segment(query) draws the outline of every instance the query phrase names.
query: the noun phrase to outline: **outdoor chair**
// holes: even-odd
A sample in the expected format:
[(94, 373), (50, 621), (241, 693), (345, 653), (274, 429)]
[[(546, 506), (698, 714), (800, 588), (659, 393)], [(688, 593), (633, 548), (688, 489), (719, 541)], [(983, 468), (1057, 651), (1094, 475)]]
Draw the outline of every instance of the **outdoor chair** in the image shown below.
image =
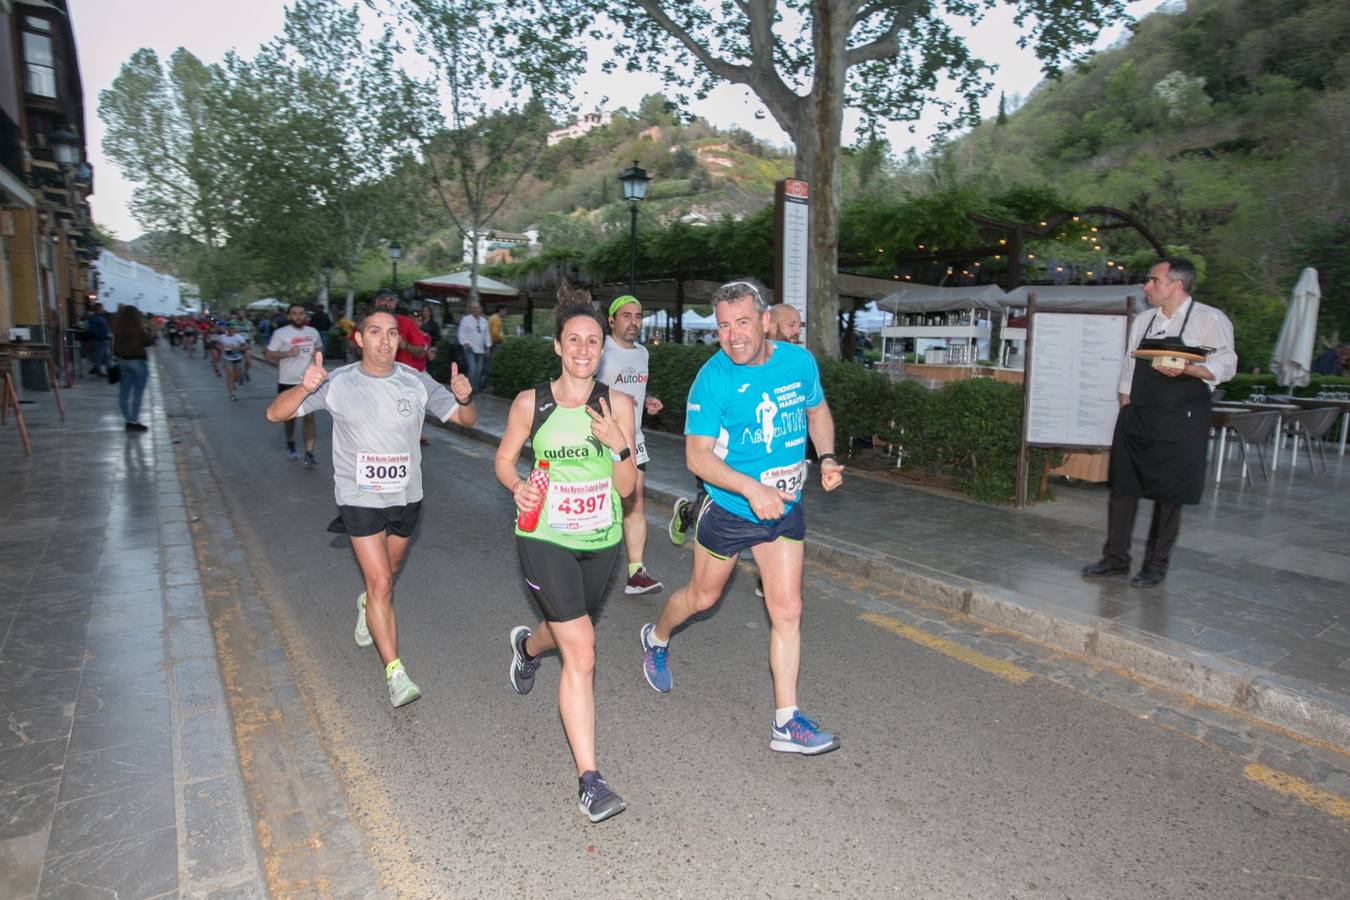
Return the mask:
[(1284, 417), (1284, 432), (1294, 437), (1293, 455), (1290, 466), (1296, 466), (1299, 441), (1302, 439), (1307, 452), (1310, 470), (1315, 473), (1312, 445), (1316, 442), (1318, 454), (1321, 458), (1324, 473), (1328, 470), (1323, 440), (1340, 416), (1340, 410), (1332, 407), (1303, 410)]
[(1269, 441), (1275, 430), (1279, 417), (1279, 413), (1271, 412), (1256, 412), (1232, 416), (1227, 423), (1237, 435), (1244, 466), (1244, 476), (1254, 487), (1254, 481), (1251, 476), (1248, 449), (1249, 444), (1255, 446), (1263, 479), (1269, 482), (1269, 476), (1264, 458), (1264, 445)]

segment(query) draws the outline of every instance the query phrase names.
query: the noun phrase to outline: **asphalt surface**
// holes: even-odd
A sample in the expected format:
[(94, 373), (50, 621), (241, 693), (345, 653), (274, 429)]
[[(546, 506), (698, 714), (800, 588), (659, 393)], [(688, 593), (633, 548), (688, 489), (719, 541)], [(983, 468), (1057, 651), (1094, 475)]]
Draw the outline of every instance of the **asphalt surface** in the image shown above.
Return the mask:
[[(510, 527), (513, 505), (492, 476), (492, 448), (431, 429), (422, 467), (426, 494), (421, 525), (395, 592), (402, 659), (425, 697), (400, 711), (390, 708), (377, 654), (351, 640), (360, 577), (345, 538), (324, 531), (334, 511), (327, 415), (319, 415), (319, 467), (309, 470), (285, 458), (280, 426), (267, 423), (262, 412), (275, 394), (274, 370), (259, 364), (235, 403), (202, 360), (165, 352), (164, 386), (186, 399), (248, 566), (384, 891), (391, 896), (755, 897), (794, 894), (854, 897), (1350, 897), (1350, 805), (1326, 795), (1320, 808), (1252, 780), (1250, 760), (1261, 756), (1264, 733), (1248, 728), (1238, 749), (1164, 725), (1167, 715), (1139, 713), (1146, 688), (1015, 641), (949, 625), (951, 640), (1003, 654), (1002, 664), (982, 669), (924, 645), (875, 617), (877, 595), (839, 573), (809, 572), (800, 695), (803, 710), (843, 737), (840, 751), (809, 760), (768, 751), (772, 693), (767, 663), (767, 622), (749, 570), (741, 570), (720, 605), (672, 640), (673, 693), (658, 696), (640, 676), (639, 627), (657, 616), (662, 597), (628, 598), (616, 578), (599, 621), (596, 686), (601, 770), (630, 807), (613, 820), (590, 826), (576, 808), (575, 774), (556, 711), (557, 658), (546, 659), (530, 696), (516, 697), (507, 682), (509, 628), (539, 618), (520, 578)], [(673, 548), (653, 522), (646, 564), (671, 590), (688, 577), (690, 553)], [(1270, 735), (1270, 757), (1315, 759), (1326, 782), (1327, 758)]]

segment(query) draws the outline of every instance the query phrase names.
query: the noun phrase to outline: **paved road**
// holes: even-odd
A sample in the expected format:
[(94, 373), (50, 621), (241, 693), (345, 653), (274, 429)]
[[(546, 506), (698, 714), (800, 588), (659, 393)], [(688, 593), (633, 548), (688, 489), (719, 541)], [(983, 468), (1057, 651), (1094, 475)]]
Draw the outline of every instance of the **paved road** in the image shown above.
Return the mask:
[[(673, 694), (658, 696), (640, 678), (637, 632), (658, 610), (659, 600), (629, 598), (615, 583), (598, 627), (597, 697), (602, 770), (630, 804), (619, 818), (591, 827), (576, 810), (573, 771), (556, 713), (557, 660), (545, 661), (532, 695), (517, 698), (507, 686), (507, 630), (537, 617), (521, 583), (509, 530), (511, 500), (491, 475), (491, 447), (437, 433), (423, 463), (427, 498), (420, 530), (396, 592), (402, 656), (426, 697), (406, 709), (390, 710), (375, 650), (356, 648), (351, 637), (359, 575), (345, 541), (323, 531), (334, 511), (326, 420), (320, 420), (320, 467), (308, 471), (284, 458), (279, 426), (266, 424), (262, 411), (276, 390), (264, 365), (234, 404), (201, 360), (172, 355), (164, 368), (165, 391), (178, 389), (190, 410), (250, 569), (374, 867), (389, 894), (434, 896), (755, 897), (789, 893), (854, 897), (1342, 897), (1350, 895), (1350, 779), (1333, 771), (1335, 758), (1240, 724), (1198, 740), (1179, 701), (1172, 713), (1143, 687), (998, 636), (884, 607), (875, 592), (837, 572), (810, 573), (801, 696), (804, 708), (843, 736), (843, 749), (817, 759), (790, 758), (767, 751), (771, 697), (766, 655), (767, 624), (748, 572), (741, 572), (719, 608), (672, 641)], [(1301, 760), (1343, 790), (1294, 799), (1252, 779), (1267, 739), (1270, 760)], [(647, 563), (671, 587), (687, 575), (690, 561), (654, 528)]]

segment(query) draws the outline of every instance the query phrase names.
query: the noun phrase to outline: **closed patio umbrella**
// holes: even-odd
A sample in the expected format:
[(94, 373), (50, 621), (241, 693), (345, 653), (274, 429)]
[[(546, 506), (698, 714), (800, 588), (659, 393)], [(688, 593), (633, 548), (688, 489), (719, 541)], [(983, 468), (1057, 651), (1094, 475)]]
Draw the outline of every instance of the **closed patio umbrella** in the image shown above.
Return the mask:
[(1291, 387), (1301, 387), (1309, 384), (1321, 295), (1317, 271), (1309, 266), (1303, 270), (1295, 287), (1271, 360), (1270, 367), (1279, 385)]

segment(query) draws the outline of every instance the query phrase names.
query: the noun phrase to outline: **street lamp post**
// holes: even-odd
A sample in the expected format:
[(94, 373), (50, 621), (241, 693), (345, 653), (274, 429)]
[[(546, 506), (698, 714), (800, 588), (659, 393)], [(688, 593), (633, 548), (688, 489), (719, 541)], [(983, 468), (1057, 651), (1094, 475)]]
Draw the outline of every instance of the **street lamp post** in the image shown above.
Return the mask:
[(391, 241), (388, 246), (388, 255), (391, 261), (392, 271), (393, 290), (396, 295), (398, 291), (397, 272), (397, 265), (402, 253), (402, 246), (396, 241)]
[(624, 198), (630, 203), (630, 264), (629, 293), (635, 295), (636, 289), (637, 243), (637, 227), (638, 205), (645, 197), (650, 179), (646, 171), (639, 166), (638, 161), (634, 160), (632, 166), (620, 173), (619, 178), (622, 186)]

